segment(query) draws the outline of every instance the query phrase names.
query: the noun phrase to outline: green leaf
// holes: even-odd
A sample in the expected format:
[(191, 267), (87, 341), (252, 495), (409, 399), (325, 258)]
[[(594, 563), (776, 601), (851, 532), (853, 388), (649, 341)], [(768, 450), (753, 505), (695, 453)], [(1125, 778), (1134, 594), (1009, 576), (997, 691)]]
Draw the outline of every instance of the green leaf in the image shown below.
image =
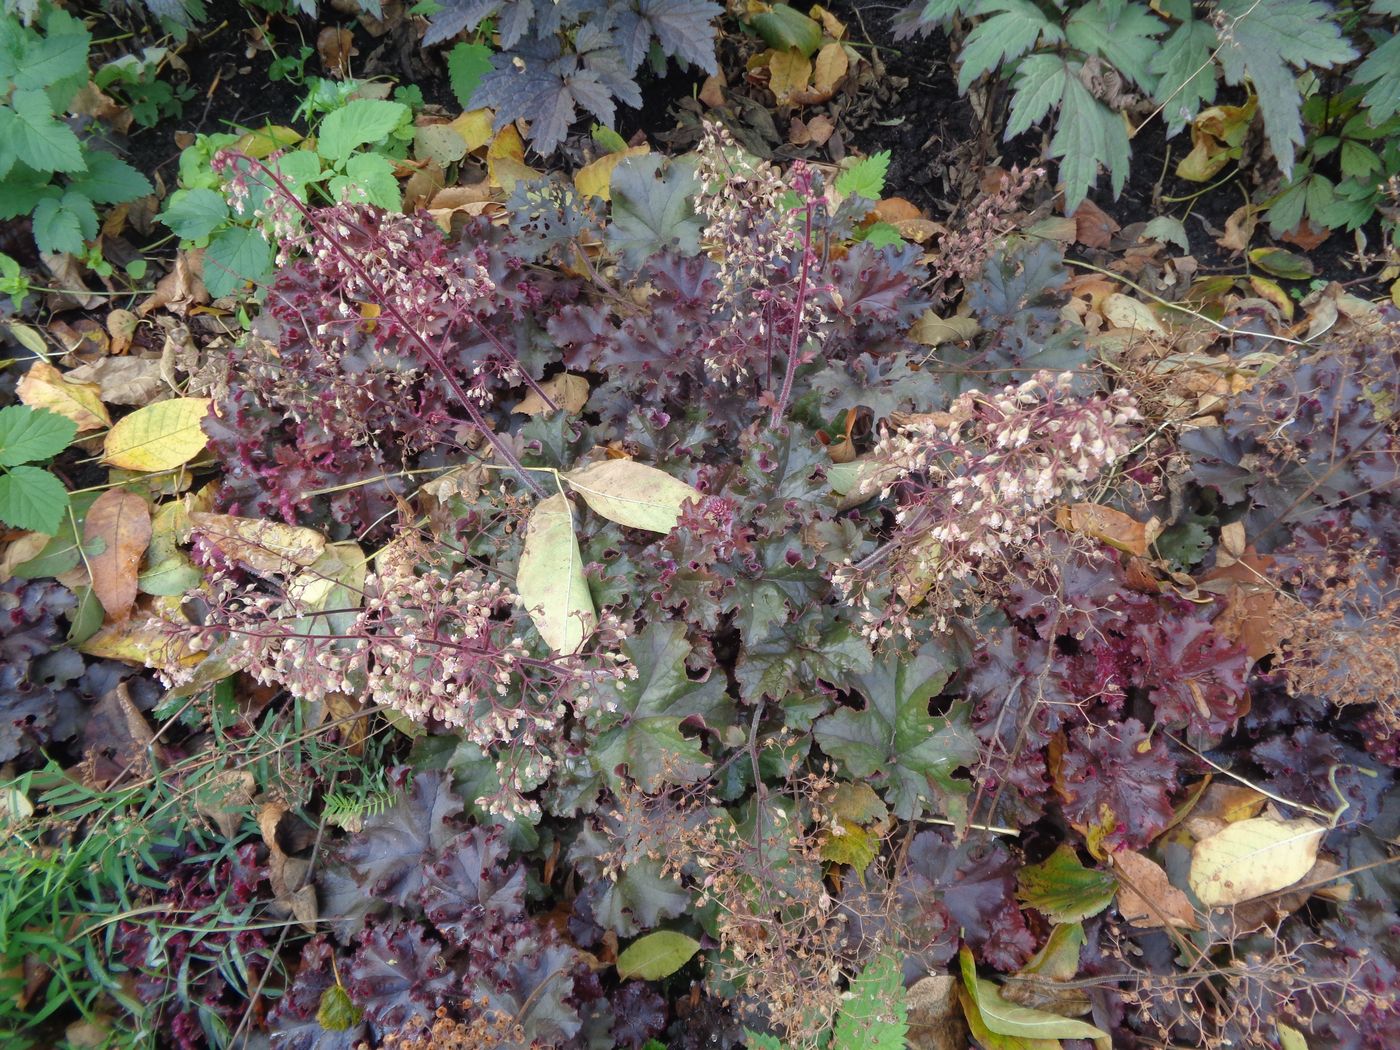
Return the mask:
[(818, 720), (813, 733), (822, 750), (840, 763), (846, 775), (857, 781), (875, 777), (896, 817), (906, 820), (915, 818), (937, 804), (967, 792), (966, 785), (953, 779), (952, 772), (976, 759), (976, 742), (968, 727), (966, 705), (957, 705), (944, 716), (929, 715), (930, 700), (941, 692), (953, 670), (947, 651), (939, 644), (926, 644), (911, 658), (889, 653), (876, 662), (870, 671), (850, 676), (849, 685), (867, 700), (863, 710), (845, 707)]
[(15, 528), (52, 535), (57, 532), (68, 502), (68, 494), (62, 483), (48, 471), (32, 466), (16, 466), (0, 476), (0, 520)]
[(105, 612), (94, 590), (90, 586), (76, 588), (78, 603), (71, 617), (70, 627), (66, 637), (67, 642), (71, 645), (77, 646), (88, 640), (103, 624)]
[(0, 466), (10, 466), (50, 459), (66, 448), (76, 435), (77, 427), (74, 421), (50, 410), (33, 408), (26, 405), (11, 405), (0, 410)]
[(995, 984), (978, 977), (971, 951), (964, 945), (959, 952), (962, 977), (968, 993), (976, 1007), (982, 1023), (993, 1033), (1025, 1039), (1109, 1039), (1108, 1034), (1089, 1024), (1047, 1012), (1016, 1005), (1002, 998)]
[(1383, 162), (1377, 153), (1362, 143), (1347, 139), (1342, 142), (1340, 152), (1340, 161), (1342, 173), (1346, 176), (1363, 179), (1380, 170)]
[(1041, 10), (1028, 0), (982, 0), (972, 12), (978, 16), (992, 15), (976, 24), (968, 35), (959, 55), (961, 66), (958, 76), (958, 90), (964, 95), (977, 78), (1030, 51), (1043, 35), (1047, 43), (1054, 44), (1065, 40), (1063, 31), (1048, 20)]
[(668, 534), (675, 526), (685, 502), (702, 500), (703, 494), (693, 487), (654, 467), (633, 460), (606, 459), (561, 475), (571, 488), (577, 491), (594, 511), (607, 519), (629, 527)]
[(869, 226), (864, 232), (863, 241), (875, 247), (896, 247), (905, 243), (897, 229), (892, 225), (883, 221), (877, 221)]
[(605, 233), (609, 248), (620, 255), (626, 267), (636, 271), (649, 256), (668, 248), (676, 248), (683, 256), (698, 251), (700, 224), (691, 201), (699, 190), (693, 162), (681, 159), (673, 160), (664, 166), (660, 155), (639, 155), (625, 158), (616, 165), (611, 178), (611, 221)]
[(402, 198), (392, 163), (388, 158), (376, 153), (363, 153), (352, 156), (345, 164), (345, 174), (334, 176), (327, 185), (332, 197), (340, 198), (348, 190), (357, 191), (350, 194), (352, 198), (362, 196), (366, 202), (391, 211), (398, 211), (402, 206)]
[(636, 678), (610, 680), (598, 687), (600, 701), (614, 706), (616, 711), (596, 717), (600, 730), (590, 753), (594, 766), (615, 785), (621, 784), (621, 768), (646, 792), (655, 793), (663, 783), (690, 783), (704, 775), (710, 764), (696, 741), (681, 734), (682, 721), (721, 727), (733, 716), (721, 674), (700, 681), (690, 678), (686, 664), (692, 648), (685, 636), (684, 624), (656, 620), (624, 643), (624, 650), (638, 673)]
[(362, 146), (380, 141), (409, 119), (411, 115), (408, 107), (400, 103), (373, 99), (356, 99), (328, 115), (321, 124), (318, 137), (318, 150), (322, 156), (337, 162), (346, 160), (354, 150)]
[(97, 216), (91, 200), (69, 191), (61, 197), (46, 197), (38, 202), (33, 213), (33, 230), (36, 244), (43, 252), (83, 255), (87, 241), (97, 235)]
[(217, 299), (239, 290), (247, 282), (259, 282), (266, 277), (272, 262), (272, 250), (261, 229), (238, 226), (228, 226), (214, 234), (205, 250), (203, 279), (210, 295)]
[(1153, 80), (1151, 62), (1162, 46), (1154, 38), (1166, 30), (1167, 25), (1144, 6), (1119, 3), (1114, 11), (1102, 0), (1074, 8), (1065, 26), (1065, 36), (1070, 46), (1084, 52), (1098, 54), (1139, 86), (1151, 88)]
[(459, 42), (447, 53), (446, 60), (450, 84), (458, 102), (464, 110), (471, 108), (471, 99), (483, 75), (491, 71), (492, 48), (487, 44)]
[[(0, 49), (0, 80), (9, 81), (18, 89), (42, 89), (66, 79), (86, 73), (90, 35), (81, 21), (64, 12), (56, 10), (46, 18), (45, 33), (41, 36), (31, 30), (24, 30), (20, 47)], [(7, 17), (11, 16), (7, 6)]]
[(89, 150), (86, 155), (87, 171), (69, 181), (69, 189), (99, 204), (115, 204), (127, 202), (153, 193), (155, 189), (146, 177), (125, 161), (109, 153), (99, 150)]
[(1262, 247), (1250, 250), (1249, 257), (1252, 264), (1267, 274), (1287, 280), (1307, 280), (1316, 274), (1315, 266), (1308, 258), (1280, 248)]
[[(48, 173), (38, 173), (22, 165), (0, 178), (0, 220), (30, 214), (44, 197), (61, 197), (61, 190), (52, 183), (52, 176)], [(0, 136), (3, 136), (4, 119), (9, 113), (0, 106)], [(0, 151), (5, 150), (5, 141), (0, 137)]]
[(1184, 254), (1190, 252), (1189, 237), (1184, 224), (1181, 220), (1168, 216), (1160, 216), (1149, 221), (1143, 229), (1141, 236), (1144, 239), (1151, 239), (1176, 245)]
[(79, 142), (73, 131), (55, 118), (51, 102), (44, 92), (36, 90), (16, 90), (11, 99), (12, 111), (0, 110), (9, 115), (8, 121), (0, 121), (0, 130), (15, 155), (31, 168), (37, 171), (77, 172), (86, 169)]
[(675, 931), (660, 930), (642, 937), (627, 947), (617, 958), (616, 967), (619, 976), (624, 979), (658, 980), (674, 973), (687, 963), (700, 948), (700, 943), (693, 938)]
[(330, 986), (322, 993), (315, 1019), (322, 1029), (333, 1032), (347, 1032), (359, 1024), (364, 1011), (353, 1003), (345, 989), (338, 983)]
[(749, 23), (769, 47), (781, 51), (795, 49), (809, 58), (821, 45), (823, 35), (820, 23), (786, 4), (775, 4), (769, 10), (753, 15)]
[(1065, 62), (1055, 54), (1030, 55), (1019, 64), (1014, 81), (1015, 94), (1012, 99), (1009, 120), (1003, 139), (1009, 140), (1041, 122), (1052, 108), (1060, 104), (1068, 72)]
[(1357, 68), (1352, 75), (1354, 84), (1370, 84), (1363, 99), (1364, 105), (1369, 108), (1368, 119), (1372, 125), (1378, 125), (1400, 111), (1400, 31), (1374, 49)]
[(833, 1050), (904, 1050), (909, 1027), (901, 962), (892, 955), (882, 955), (874, 960), (852, 980), (848, 998), (843, 1004), (837, 1017), (833, 1034)]
[(1018, 874), (1018, 897), (1024, 903), (1038, 910), (1056, 923), (1077, 922), (1103, 911), (1112, 901), (1117, 889), (1117, 881), (1112, 875), (1082, 866), (1073, 847), (1061, 844), (1044, 862), (1022, 868)]
[(835, 181), (835, 187), (838, 192), (845, 195), (855, 195), (870, 201), (879, 201), (882, 195), (891, 157), (890, 150), (883, 150), (864, 158), (857, 163), (838, 174)]
[(1073, 70), (1067, 67), (1059, 116), (1048, 154), (1061, 161), (1060, 174), (1064, 187), (1066, 213), (1072, 212), (1085, 198), (1097, 179), (1100, 164), (1108, 170), (1115, 196), (1121, 192), (1129, 169), (1130, 143), (1121, 115), (1109, 109), (1095, 98)]
[(1316, 0), (1221, 0), (1217, 10), (1226, 21), (1220, 36), (1218, 58), (1227, 84), (1240, 85), (1248, 77), (1258, 98), (1267, 140), (1285, 176), (1291, 176), (1297, 146), (1305, 141), (1300, 115), (1302, 98), (1290, 65), (1300, 70), (1310, 67), (1328, 68), (1354, 60), (1356, 52), (1341, 34), (1339, 22), (1331, 7)]
[(307, 188), (323, 176), (321, 159), (318, 154), (309, 150), (300, 149), (286, 152), (274, 162), (276, 170), (296, 196), (304, 202), (307, 198)]
[(230, 210), (223, 195), (210, 188), (180, 189), (171, 195), (164, 210), (157, 217), (182, 239), (199, 242), (210, 236), (212, 232), (229, 218)]
[(748, 1050), (784, 1050), (781, 1042), (776, 1036), (754, 1032), (746, 1028), (744, 1034)]
[(1213, 51), (1217, 42), (1216, 31), (1207, 21), (1188, 18), (1179, 25), (1163, 43), (1151, 60), (1151, 71), (1159, 77), (1154, 98), (1162, 108), (1169, 136), (1178, 133), (1194, 119), (1203, 104), (1213, 104), (1218, 93)]

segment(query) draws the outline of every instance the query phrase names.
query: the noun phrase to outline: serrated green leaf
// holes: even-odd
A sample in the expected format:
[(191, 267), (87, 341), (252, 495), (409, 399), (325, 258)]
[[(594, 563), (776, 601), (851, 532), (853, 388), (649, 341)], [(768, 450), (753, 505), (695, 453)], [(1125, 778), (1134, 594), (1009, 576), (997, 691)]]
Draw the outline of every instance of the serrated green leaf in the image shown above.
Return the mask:
[(1070, 46), (1086, 53), (1098, 54), (1140, 87), (1150, 88), (1155, 80), (1151, 70), (1151, 63), (1161, 46), (1156, 39), (1168, 26), (1143, 6), (1119, 3), (1116, 10), (1101, 0), (1074, 8), (1065, 26), (1065, 37)]
[(1357, 68), (1353, 74), (1353, 83), (1369, 85), (1362, 101), (1369, 111), (1368, 118), (1372, 125), (1379, 125), (1400, 111), (1400, 31), (1374, 49)]
[(328, 115), (320, 126), (316, 148), (322, 156), (337, 162), (344, 161), (359, 147), (380, 141), (409, 119), (409, 108), (401, 103), (374, 99), (356, 99)]
[(99, 204), (116, 204), (130, 201), (154, 192), (153, 186), (145, 176), (125, 161), (105, 151), (91, 150), (86, 154), (87, 170), (69, 181), (69, 189)]
[(1030, 55), (1019, 64), (1013, 83), (1015, 91), (1012, 100), (1008, 124), (1003, 138), (1008, 140), (1024, 132), (1044, 119), (1049, 112), (1061, 102), (1068, 73), (1064, 60), (1055, 54)]
[(855, 195), (870, 201), (879, 201), (882, 195), (891, 158), (890, 150), (883, 150), (864, 158), (857, 163), (838, 174), (835, 180), (835, 189), (843, 195)]
[(42, 89), (66, 79), (86, 73), (90, 35), (81, 21), (62, 11), (55, 10), (46, 18), (45, 33), (41, 36), (31, 30), (23, 31), (23, 37), (13, 41), (14, 46), (0, 49), (0, 80), (10, 81), (18, 89)]
[(464, 110), (471, 108), (471, 99), (484, 74), (490, 72), (492, 49), (488, 44), (459, 42), (445, 55), (450, 84), (458, 102)]
[(1072, 212), (1085, 198), (1097, 179), (1100, 164), (1108, 171), (1115, 196), (1121, 193), (1130, 165), (1130, 142), (1121, 115), (1109, 109), (1094, 97), (1076, 74), (1069, 70), (1065, 78), (1060, 111), (1049, 150), (1050, 156), (1060, 160), (1060, 177), (1064, 185), (1066, 213)]
[(732, 713), (721, 675), (696, 682), (687, 672), (686, 661), (692, 651), (683, 624), (658, 620), (624, 643), (624, 650), (638, 673), (636, 678), (612, 680), (599, 686), (600, 699), (616, 709), (595, 719), (601, 730), (590, 752), (595, 767), (614, 784), (619, 784), (622, 770), (646, 792), (655, 793), (663, 783), (687, 783), (701, 777), (710, 766), (697, 741), (681, 733), (681, 723), (688, 720), (713, 726), (726, 724)]
[(1183, 254), (1189, 253), (1190, 247), (1188, 234), (1184, 224), (1181, 220), (1168, 216), (1160, 216), (1149, 221), (1143, 229), (1141, 236), (1145, 239), (1151, 239), (1166, 243), (1170, 243), (1180, 248)]
[(864, 709), (844, 707), (818, 720), (813, 731), (822, 750), (840, 763), (847, 776), (859, 780), (875, 777), (896, 817), (913, 819), (966, 790), (951, 774), (976, 758), (976, 743), (966, 722), (966, 706), (957, 706), (944, 716), (929, 715), (929, 701), (941, 691), (953, 669), (946, 652), (939, 645), (926, 645), (910, 658), (892, 654), (878, 659), (870, 671), (849, 676), (848, 685), (867, 699)]
[(617, 974), (624, 979), (658, 980), (674, 973), (687, 963), (700, 949), (700, 942), (680, 932), (665, 930), (659, 930), (639, 938), (619, 954), (616, 963)]
[(1105, 909), (1112, 901), (1117, 889), (1117, 880), (1111, 875), (1082, 865), (1075, 850), (1067, 845), (1061, 845), (1044, 862), (1024, 867), (1017, 874), (1019, 899), (1025, 904), (1040, 911), (1055, 923), (1073, 923), (1097, 914)]
[(37, 90), (16, 90), (10, 100), (11, 114), (7, 128), (0, 127), (15, 155), (35, 171), (77, 172), (86, 169), (79, 141), (71, 129), (56, 119), (51, 102), (44, 92)]
[[(33, 212), (33, 231), (36, 243), (42, 252), (81, 255), (84, 251), (88, 227), (95, 233), (96, 217), (91, 203), (83, 198), (77, 198), (76, 202), (70, 200), (71, 194), (66, 194), (62, 197), (45, 197), (38, 202)], [(78, 203), (77, 208), (69, 206), (73, 203)]]
[(882, 955), (874, 960), (852, 980), (848, 998), (842, 1005), (833, 1030), (833, 1050), (904, 1050), (908, 1033), (907, 1011), (901, 962), (891, 955)]
[(682, 158), (665, 163), (660, 155), (640, 155), (625, 158), (614, 168), (611, 179), (611, 221), (605, 235), (609, 248), (620, 255), (624, 264), (632, 270), (639, 268), (648, 256), (668, 248), (674, 248), (684, 255), (698, 251), (701, 224), (695, 213), (692, 201), (699, 189), (693, 163)]
[(272, 262), (272, 249), (261, 229), (238, 226), (228, 226), (214, 234), (205, 250), (203, 278), (210, 295), (217, 298), (231, 294), (248, 282), (258, 282), (266, 277)]
[(0, 410), (0, 466), (10, 466), (50, 459), (68, 446), (78, 431), (76, 423), (67, 417), (44, 408), (35, 408), (25, 405), (11, 405)]
[(193, 241), (202, 241), (230, 217), (230, 210), (223, 195), (210, 188), (180, 189), (169, 196), (165, 209), (156, 217), (183, 239)]
[(1163, 43), (1151, 60), (1151, 71), (1159, 77), (1154, 98), (1163, 108), (1163, 117), (1167, 124), (1169, 136), (1177, 133), (1193, 120), (1204, 104), (1213, 104), (1218, 93), (1213, 51), (1217, 42), (1216, 32), (1209, 23), (1190, 17), (1179, 25)]
[(62, 483), (52, 474), (38, 467), (22, 465), (13, 467), (0, 476), (0, 520), (15, 528), (51, 535), (57, 532), (68, 502), (68, 494)]
[(1221, 0), (1217, 10), (1226, 21), (1220, 36), (1218, 58), (1227, 84), (1240, 85), (1248, 77), (1257, 95), (1267, 140), (1285, 176), (1291, 175), (1297, 147), (1305, 140), (1300, 116), (1302, 100), (1292, 68), (1327, 68), (1353, 60), (1357, 53), (1341, 34), (1340, 25), (1331, 7), (1316, 0)]
[(784, 1050), (781, 1041), (775, 1036), (754, 1032), (746, 1028), (744, 1034), (748, 1050)]
[(366, 202), (391, 211), (396, 211), (402, 207), (402, 197), (391, 160), (377, 153), (363, 153), (351, 156), (345, 164), (345, 174), (334, 176), (328, 184), (330, 194), (337, 199), (346, 195), (346, 190), (352, 198), (362, 197)]
[(965, 93), (977, 78), (1030, 51), (1043, 36), (1049, 45), (1064, 41), (1064, 34), (1060, 27), (1050, 22), (1042, 11), (1028, 0), (982, 0), (972, 12), (982, 18), (968, 35), (958, 56), (961, 64), (958, 76), (958, 91)]

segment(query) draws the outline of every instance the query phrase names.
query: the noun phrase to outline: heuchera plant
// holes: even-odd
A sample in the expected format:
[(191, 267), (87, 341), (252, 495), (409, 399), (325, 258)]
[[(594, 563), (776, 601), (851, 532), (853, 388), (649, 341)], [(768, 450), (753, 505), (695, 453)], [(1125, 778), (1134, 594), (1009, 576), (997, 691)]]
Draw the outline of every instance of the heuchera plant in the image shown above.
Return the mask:
[[(205, 424), (224, 471), (220, 510), (266, 519), (232, 545), (208, 522), (194, 530), (212, 577), (184, 634), (309, 710), (364, 699), (415, 738), (393, 802), (335, 843), (317, 877), (324, 933), (303, 945), (300, 969), (270, 1018), (275, 1046), (322, 1047), (443, 1032), (556, 1046), (639, 1045), (664, 1031), (681, 1046), (690, 1022), (737, 1029), (706, 995), (670, 1005), (587, 958), (659, 928), (712, 939), (674, 965), (736, 1003), (750, 1029), (799, 1045), (819, 1039), (846, 982), (892, 950), (912, 978), (968, 949), (965, 966), (1034, 972), (1072, 936), (1105, 987), (1151, 998), (1111, 963), (1141, 956), (1143, 974), (1175, 973), (1166, 934), (1102, 922), (1058, 934), (1016, 873), (1049, 836), (1081, 842), (1094, 859), (1151, 848), (1191, 800), (1185, 777), (1236, 760), (1285, 797), (1317, 809), (1342, 791), (1356, 820), (1380, 819), (1386, 756), (1303, 730), (1336, 710), (1288, 691), (1227, 618), (1233, 598), (1204, 597), (1095, 536), (1056, 526), (1056, 507), (1152, 489), (1162, 456), (1194, 464), (1178, 500), (1214, 527), (1241, 519), (1272, 557), (1306, 559), (1299, 521), (1335, 540), (1344, 525), (1373, 537), (1368, 564), (1395, 565), (1393, 370), (1343, 349), (1281, 369), (1228, 409), (1229, 433), (1189, 432), (1175, 446), (1144, 427), (1131, 393), (1095, 378), (1081, 333), (1061, 317), (1066, 272), (1053, 244), (1003, 245), (967, 278), (967, 301), (985, 333), (932, 359), (906, 333), (926, 303), (917, 249), (875, 246), (857, 234), (870, 202), (827, 186), (813, 168), (760, 165), (712, 129), (696, 158), (626, 158), (615, 169), (609, 214), (558, 182), (517, 186), (502, 221), (469, 220), (448, 234), (424, 216), (389, 215), (359, 204), (307, 208), (271, 168), (231, 154), (217, 164), (282, 236), (279, 269), (254, 332), (230, 358), (227, 393)], [(854, 463), (835, 464), (817, 433), (858, 414), (875, 424)], [(1117, 1039), (1150, 1030), (1121, 995), (1093, 1017)], [(312, 561), (285, 540), (287, 524), (325, 529), (341, 542)], [(1233, 1025), (1229, 992), (1198, 1020), (1215, 1035)], [(1313, 572), (1297, 593), (1308, 604), (1333, 578)], [(949, 824), (882, 844), (916, 819)], [(1285, 931), (1305, 942), (1309, 919), (1292, 916)], [(1256, 350), (1242, 327), (1233, 353)], [(1337, 852), (1361, 849), (1333, 830)], [(597, 479), (647, 477), (633, 488)]]

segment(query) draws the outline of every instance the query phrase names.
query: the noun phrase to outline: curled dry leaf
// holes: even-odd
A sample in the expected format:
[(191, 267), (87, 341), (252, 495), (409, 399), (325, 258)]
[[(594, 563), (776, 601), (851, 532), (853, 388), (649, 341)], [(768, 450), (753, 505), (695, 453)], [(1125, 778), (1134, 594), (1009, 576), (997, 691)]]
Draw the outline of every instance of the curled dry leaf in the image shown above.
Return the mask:
[(120, 488), (108, 490), (95, 500), (84, 519), (84, 542), (87, 547), (101, 546), (100, 551), (87, 557), (93, 588), (110, 621), (124, 621), (129, 617), (136, 598), (138, 569), (152, 534), (150, 509), (145, 499), (129, 491)]
[(123, 309), (114, 309), (107, 315), (106, 328), (111, 341), (110, 348), (112, 353), (118, 355), (125, 354), (130, 347), (139, 323), (137, 316), (130, 311)]
[(914, 983), (906, 993), (907, 1018), (909, 1027), (908, 1038), (910, 1050), (964, 1050), (968, 1044), (968, 1028), (960, 1010), (959, 994), (960, 984), (955, 976), (938, 974), (924, 977)]
[[(581, 412), (589, 397), (589, 383), (585, 377), (565, 372), (539, 383), (540, 389), (559, 409), (571, 414)], [(530, 389), (525, 396), (515, 407), (513, 412), (530, 416), (553, 414), (538, 390)]]
[(1234, 823), (1197, 842), (1192, 852), (1189, 881), (1192, 890), (1207, 908), (1235, 904), (1286, 888), (1302, 879), (1314, 865), (1325, 827), (1311, 819), (1280, 820), (1267, 815)]
[(1092, 503), (1079, 503), (1059, 508), (1056, 514), (1056, 523), (1063, 531), (1080, 533), (1106, 543), (1121, 551), (1140, 557), (1145, 555), (1161, 524), (1155, 518), (1145, 524), (1114, 508)]
[(137, 357), (106, 357), (95, 362), (72, 369), (67, 375), (69, 382), (96, 383), (102, 401), (114, 405), (146, 405), (160, 395), (164, 385), (160, 373), (160, 360)]
[(632, 460), (610, 459), (562, 475), (597, 514), (622, 525), (666, 534), (674, 528), (682, 507), (689, 500), (699, 500), (703, 496), (698, 490), (658, 469)]
[(1156, 928), (1169, 924), (1175, 927), (1195, 928), (1197, 924), (1195, 910), (1185, 893), (1170, 884), (1165, 870), (1155, 862), (1139, 853), (1123, 850), (1111, 855), (1113, 866), (1119, 876), (1118, 909), (1124, 920), (1138, 928)]
[(562, 493), (540, 500), (529, 516), (523, 550), (517, 572), (516, 592), (543, 640), (556, 652), (575, 653), (597, 625), (597, 616), (583, 571), (582, 558), (574, 531), (570, 505)]
[(105, 428), (111, 425), (111, 418), (102, 402), (98, 385), (90, 382), (76, 382), (45, 361), (37, 360), (17, 383), (16, 392), (21, 402), (32, 407), (48, 409), (73, 421), (80, 432)]
[(350, 59), (360, 53), (354, 45), (352, 32), (345, 28), (328, 26), (318, 33), (316, 48), (324, 69), (333, 79), (346, 79), (350, 74)]
[(259, 519), (203, 512), (192, 512), (189, 517), (193, 529), (211, 545), (231, 560), (237, 561), (260, 573), (285, 573), (314, 564), (326, 550), (326, 537), (312, 529)]

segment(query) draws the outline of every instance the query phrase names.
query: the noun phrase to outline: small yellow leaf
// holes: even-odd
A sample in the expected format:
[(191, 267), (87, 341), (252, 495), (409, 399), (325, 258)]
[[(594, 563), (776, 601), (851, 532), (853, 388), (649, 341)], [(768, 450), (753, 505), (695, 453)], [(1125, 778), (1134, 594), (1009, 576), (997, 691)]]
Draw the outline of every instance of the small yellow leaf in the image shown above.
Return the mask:
[(257, 130), (246, 133), (234, 144), (234, 149), (257, 159), (264, 159), (273, 153), (299, 143), (303, 137), (300, 133), (289, 127), (268, 124)]
[(646, 144), (607, 154), (582, 167), (574, 176), (575, 186), (581, 194), (610, 201), (610, 182), (614, 170), (623, 159), (630, 156), (644, 155), (650, 152), (650, 147)]
[(838, 43), (828, 43), (823, 46), (816, 57), (814, 72), (814, 88), (819, 93), (830, 95), (848, 71), (849, 61), (843, 46)]
[(169, 625), (158, 620), (132, 618), (125, 621), (104, 626), (77, 647), (83, 653), (100, 658), (116, 660), (140, 666), (169, 669), (193, 667), (201, 662), (207, 653), (190, 649), (187, 638), (171, 631)]
[(1255, 294), (1269, 302), (1277, 308), (1284, 319), (1291, 321), (1294, 315), (1294, 303), (1278, 283), (1268, 278), (1251, 274), (1249, 278), (1249, 282)]
[(1115, 292), (1106, 297), (1102, 306), (1102, 312), (1105, 318), (1117, 328), (1135, 330), (1156, 335), (1165, 335), (1166, 331), (1147, 305), (1124, 294)]
[(492, 127), (493, 115), (491, 110), (482, 108), (465, 112), (449, 124), (462, 138), (466, 143), (469, 151), (476, 150), (492, 141)]
[(98, 384), (72, 381), (56, 368), (44, 361), (38, 359), (18, 382), (16, 392), (21, 402), (32, 407), (47, 409), (74, 421), (79, 432), (104, 428), (111, 425), (110, 416), (100, 397)]
[(488, 148), (487, 159), (489, 181), (507, 192), (511, 192), (518, 181), (527, 181), (539, 177), (540, 173), (524, 163), (524, 143), (514, 124), (508, 124), (498, 132)]
[(770, 72), (770, 87), (780, 105), (789, 102), (793, 95), (806, 89), (812, 74), (812, 62), (798, 50), (791, 49), (771, 52), (768, 64)]
[(150, 472), (171, 469), (187, 462), (204, 449), (208, 439), (200, 426), (208, 412), (211, 402), (208, 398), (177, 398), (146, 406), (118, 421), (106, 436), (103, 460), (109, 465), (125, 469)]

